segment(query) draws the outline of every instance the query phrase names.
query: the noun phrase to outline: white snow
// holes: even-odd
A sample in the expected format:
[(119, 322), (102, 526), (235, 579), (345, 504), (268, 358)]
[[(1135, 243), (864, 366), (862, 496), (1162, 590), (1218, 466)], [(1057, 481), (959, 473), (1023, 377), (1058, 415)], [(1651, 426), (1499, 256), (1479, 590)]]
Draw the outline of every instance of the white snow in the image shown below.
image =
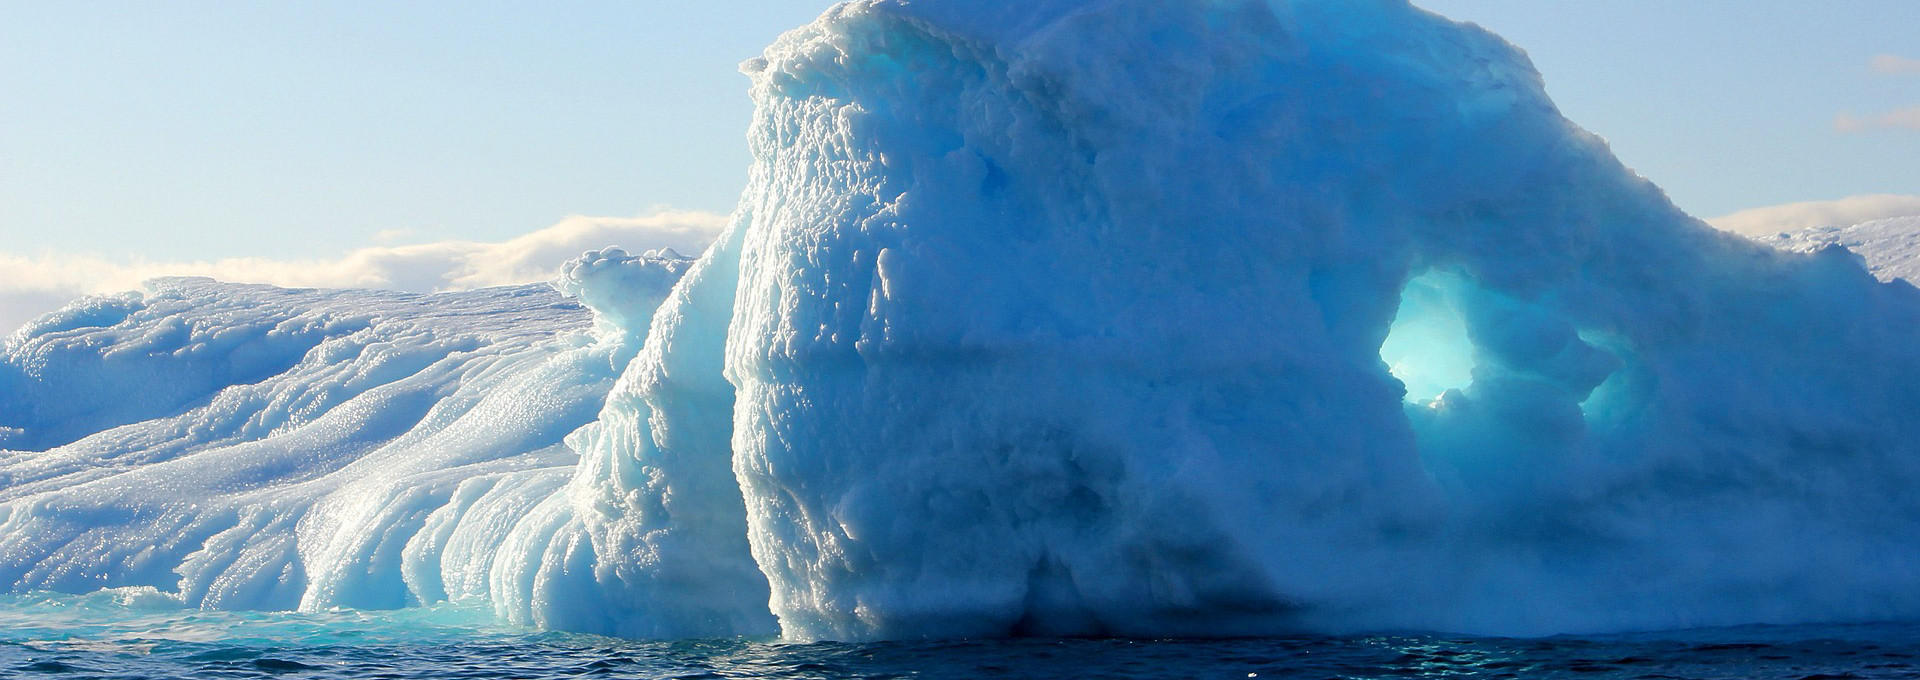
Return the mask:
[(1839, 245), (1862, 257), (1871, 272), (1881, 280), (1903, 279), (1909, 281), (1920, 281), (1920, 215), (1870, 221), (1847, 227), (1819, 227), (1759, 237), (1755, 240), (1777, 247), (1798, 252), (1813, 252), (1832, 245)]
[(392, 607), (485, 597), (506, 618), (561, 629), (650, 637), (782, 634), (793, 639), (871, 639), (1032, 634), (1221, 635), (1414, 629), (1513, 635), (1916, 617), (1920, 605), (1920, 290), (1877, 281), (1843, 248), (1789, 253), (1716, 231), (1684, 214), (1555, 110), (1523, 53), (1492, 35), (1391, 0), (863, 0), (839, 6), (745, 65), (756, 103), (751, 180), (728, 230), (697, 262), (603, 250), (576, 260), (558, 285), (594, 312), (537, 287), (422, 296), (161, 281), (146, 293), (88, 300), (41, 320), (8, 342), (0, 377), (0, 583), (14, 590), (144, 588), (195, 607)]
[(154, 587), (199, 607), (258, 609), (386, 608), (489, 595), (510, 618), (536, 621), (537, 591), (553, 580), (522, 580), (527, 554), (542, 555), (550, 541), (585, 540), (544, 526), (534, 510), (557, 495), (574, 473), (577, 456), (562, 439), (595, 419), (661, 300), (692, 262), (668, 251), (637, 257), (609, 248), (571, 262), (556, 285), (594, 310), (540, 285), (427, 295), (373, 291), (287, 289), (190, 279), (157, 279), (142, 293), (90, 298), (30, 324), (8, 341), (0, 368), (0, 421), (7, 424), (0, 468), (0, 578), (14, 590)]
[[(17, 590), (152, 586), (177, 594), (192, 606), (246, 608), (398, 607), (417, 601), (404, 582), (415, 572), (439, 580), (439, 554), (422, 554), (403, 567), (400, 549), (429, 513), (463, 485), (507, 485), (506, 478), (566, 477), (573, 459), (559, 439), (593, 417), (614, 373), (601, 365), (598, 380), (585, 380), (595, 352), (586, 341), (587, 311), (541, 285), (429, 296), (365, 291), (295, 290), (166, 278), (142, 293), (86, 300), (30, 325), (6, 345), (12, 403), (4, 412), (20, 432), (8, 442), (0, 531), (0, 579)], [(474, 569), (464, 557), (448, 564)]]

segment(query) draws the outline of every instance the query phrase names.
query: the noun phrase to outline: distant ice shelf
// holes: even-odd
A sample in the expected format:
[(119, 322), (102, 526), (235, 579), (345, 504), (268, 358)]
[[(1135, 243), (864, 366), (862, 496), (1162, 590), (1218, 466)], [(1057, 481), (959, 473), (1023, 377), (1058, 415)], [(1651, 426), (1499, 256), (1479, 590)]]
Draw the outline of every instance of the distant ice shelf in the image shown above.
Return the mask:
[(1813, 252), (1831, 245), (1839, 245), (1860, 256), (1874, 275), (1883, 280), (1901, 279), (1911, 282), (1920, 281), (1920, 215), (1877, 220), (1846, 227), (1819, 227), (1762, 237), (1755, 240), (1780, 248), (1802, 252)]

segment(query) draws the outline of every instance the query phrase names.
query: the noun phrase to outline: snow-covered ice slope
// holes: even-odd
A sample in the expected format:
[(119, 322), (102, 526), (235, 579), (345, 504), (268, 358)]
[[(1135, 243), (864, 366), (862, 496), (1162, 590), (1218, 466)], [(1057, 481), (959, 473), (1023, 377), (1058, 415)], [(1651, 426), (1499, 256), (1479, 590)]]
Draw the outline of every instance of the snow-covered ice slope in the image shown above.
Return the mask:
[(487, 596), (506, 617), (556, 628), (649, 637), (781, 633), (800, 640), (1036, 634), (1215, 635), (1398, 628), (1525, 634), (1920, 617), (1920, 291), (1877, 281), (1844, 249), (1789, 253), (1716, 231), (1687, 216), (1554, 109), (1523, 53), (1490, 34), (1393, 0), (863, 0), (838, 6), (746, 65), (756, 103), (751, 180), (728, 232), (697, 262), (602, 251), (574, 263), (563, 284), (595, 317), (534, 288), (427, 297), (162, 282), (146, 295), (92, 300), (43, 320), (9, 342), (0, 370), (0, 503), (0, 581), (15, 590), (150, 586), (201, 607), (373, 607)]
[(1761, 242), (1781, 248), (1801, 252), (1813, 252), (1831, 245), (1840, 245), (1861, 256), (1873, 274), (1883, 280), (1904, 279), (1908, 281), (1920, 281), (1920, 215), (1877, 220), (1846, 227), (1820, 227), (1756, 238)]
[(466, 479), (517, 479), (522, 485), (565, 473), (572, 460), (559, 438), (592, 418), (614, 374), (601, 356), (598, 381), (570, 379), (589, 374), (585, 309), (541, 286), (430, 296), (364, 291), (293, 290), (166, 278), (142, 293), (85, 300), (27, 327), (7, 344), (9, 407), (0, 413), (17, 428), (4, 459), (0, 535), (0, 578), (20, 589), (76, 590), (112, 586), (160, 586), (194, 605), (278, 608), (337, 606), (395, 607), (411, 601), (400, 564), (406, 535)]
[(524, 556), (494, 560), (532, 506), (555, 495), (571, 476), (576, 456), (561, 439), (594, 419), (661, 299), (691, 263), (670, 253), (636, 258), (611, 248), (570, 263), (559, 286), (591, 307), (598, 331), (589, 330), (589, 309), (543, 285), (422, 296), (392, 292), (294, 290), (193, 279), (158, 279), (145, 292), (86, 299), (33, 323), (8, 340), (0, 367), (0, 447), (0, 580), (16, 590), (147, 586), (171, 593), (189, 606), (248, 608), (390, 607), (487, 594), (525, 610), (532, 586), (511, 580)]

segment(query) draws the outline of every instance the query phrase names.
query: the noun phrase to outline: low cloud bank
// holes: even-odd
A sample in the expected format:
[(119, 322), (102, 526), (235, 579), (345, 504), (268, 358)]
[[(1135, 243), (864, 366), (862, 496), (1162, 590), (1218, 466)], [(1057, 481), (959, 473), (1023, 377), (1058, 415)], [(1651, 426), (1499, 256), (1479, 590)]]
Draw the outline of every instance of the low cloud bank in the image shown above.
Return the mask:
[(1838, 200), (1794, 203), (1746, 210), (1707, 220), (1709, 224), (1720, 229), (1751, 236), (1765, 236), (1819, 227), (1843, 227), (1881, 219), (1920, 215), (1920, 196), (1881, 194), (1850, 197)]
[(563, 263), (587, 251), (613, 245), (636, 251), (666, 247), (691, 256), (702, 252), (726, 224), (726, 216), (698, 211), (664, 211), (640, 217), (570, 217), (554, 225), (502, 242), (458, 241), (365, 247), (334, 259), (284, 260), (264, 258), (234, 258), (194, 262), (166, 262), (141, 259), (119, 260), (92, 256), (51, 253), (29, 256), (0, 252), (0, 337), (31, 320), (85, 295), (138, 289), (142, 281), (163, 276), (206, 276), (225, 281), (263, 283), (291, 287), (353, 287), (428, 292), (536, 282), (550, 279)]

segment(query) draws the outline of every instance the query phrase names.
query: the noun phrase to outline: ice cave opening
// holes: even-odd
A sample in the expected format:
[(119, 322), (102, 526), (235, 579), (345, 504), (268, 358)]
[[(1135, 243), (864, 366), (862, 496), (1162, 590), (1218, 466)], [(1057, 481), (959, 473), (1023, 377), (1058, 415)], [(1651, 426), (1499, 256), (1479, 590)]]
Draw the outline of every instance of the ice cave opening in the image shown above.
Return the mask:
[(1474, 348), (1458, 298), (1461, 281), (1458, 275), (1436, 270), (1417, 275), (1407, 283), (1400, 297), (1400, 304), (1380, 353), (1391, 374), (1405, 386), (1406, 399), (1409, 403), (1425, 405), (1433, 403), (1449, 390), (1464, 390), (1471, 384), (1475, 363)]

